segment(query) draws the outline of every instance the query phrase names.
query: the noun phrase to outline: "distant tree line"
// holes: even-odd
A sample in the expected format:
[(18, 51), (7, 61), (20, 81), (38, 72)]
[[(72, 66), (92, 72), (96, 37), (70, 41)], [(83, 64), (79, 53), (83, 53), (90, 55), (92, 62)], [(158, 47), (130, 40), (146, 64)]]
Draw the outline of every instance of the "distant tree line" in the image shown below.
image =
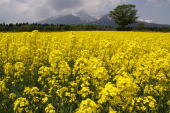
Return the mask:
[[(37, 30), (42, 32), (46, 32), (63, 31), (96, 31), (94, 30), (99, 31), (110, 31), (123, 30), (118, 28), (113, 27), (103, 26), (87, 25), (67, 25), (59, 24), (61, 25), (47, 24), (42, 24), (32, 23), (34, 24), (25, 23), (7, 24), (4, 23), (0, 24), (0, 32), (30, 32), (34, 30)], [(146, 27), (143, 25), (138, 24), (140, 25), (136, 27), (127, 27), (126, 26), (125, 31), (155, 31), (166, 32), (170, 32), (170, 27)]]
[(44, 32), (46, 31), (46, 32), (50, 31), (48, 32), (52, 31), (50, 32), (55, 31), (69, 31), (73, 30), (77, 31), (86, 30), (103, 30), (106, 28), (104, 27), (97, 26), (91, 25), (67, 25), (61, 24), (57, 25), (51, 24), (39, 24), (35, 23), (31, 24), (27, 23), (21, 23), (11, 24), (13, 23), (8, 24), (2, 23), (4, 24), (0, 24), (0, 32), (24, 32), (24, 31), (26, 32), (30, 32), (36, 29), (37, 30)]

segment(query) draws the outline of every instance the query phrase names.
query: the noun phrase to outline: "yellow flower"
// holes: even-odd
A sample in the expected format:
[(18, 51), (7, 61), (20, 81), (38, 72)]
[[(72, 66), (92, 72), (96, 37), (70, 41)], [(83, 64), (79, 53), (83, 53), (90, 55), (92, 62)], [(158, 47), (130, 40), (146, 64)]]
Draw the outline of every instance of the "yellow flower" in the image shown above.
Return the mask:
[(9, 96), (9, 98), (13, 100), (14, 99), (16, 98), (16, 94), (14, 93), (10, 93)]
[(14, 111), (21, 113), (24, 111), (30, 111), (28, 110), (29, 102), (26, 98), (19, 97), (19, 98), (15, 100), (14, 105)]
[(33, 88), (27, 87), (24, 89), (24, 92), (27, 96), (28, 94), (34, 96), (35, 94), (39, 94), (39, 89), (36, 87), (31, 87)]
[(87, 95), (94, 93), (88, 88), (90, 87), (82, 87), (82, 89), (77, 93), (79, 94), (83, 97), (89, 96)]
[(133, 101), (134, 101), (132, 105), (133, 109), (134, 108), (136, 107), (140, 112), (140, 110), (145, 111), (147, 110), (145, 109), (150, 109), (150, 111), (155, 111), (157, 109), (156, 106), (156, 100), (151, 96), (147, 96), (145, 97), (139, 97), (134, 99)]
[(117, 111), (113, 110), (110, 106), (109, 108), (109, 113), (117, 113)]
[(44, 97), (43, 99), (42, 97), (42, 103), (46, 103), (48, 101), (48, 97)]
[(8, 88), (6, 88), (6, 83), (4, 81), (0, 81), (0, 93), (6, 93), (7, 90), (8, 92)]
[(141, 108), (142, 111), (145, 111), (146, 109), (145, 105), (144, 107), (143, 105)]
[(95, 102), (88, 98), (89, 99), (84, 100), (81, 102), (79, 107), (76, 111), (76, 113), (98, 113), (99, 104), (98, 106)]
[(33, 97), (33, 102), (39, 102), (39, 97)]
[(49, 62), (54, 69), (57, 65), (57, 62), (58, 64), (60, 60), (61, 62), (62, 56), (62, 52), (59, 50), (55, 50), (51, 51), (51, 52), (49, 56)]
[(52, 104), (48, 104), (46, 108), (45, 109), (45, 113), (56, 113), (55, 109)]
[(108, 101), (109, 100), (111, 99), (109, 98), (113, 98), (117, 96), (119, 92), (119, 89), (115, 87), (112, 83), (108, 82), (105, 86), (101, 91), (99, 94), (100, 98), (98, 101), (100, 103), (104, 103)]
[(94, 76), (93, 74), (94, 77), (99, 79), (103, 81), (106, 80), (107, 80), (111, 77), (107, 74), (107, 70), (103, 67), (98, 67), (94, 72)]
[(12, 75), (13, 73), (13, 65), (10, 63), (6, 63), (4, 66), (4, 73), (7, 75)]
[(155, 108), (155, 103), (153, 102), (149, 102), (149, 107), (151, 108)]
[(26, 46), (22, 46), (24, 47), (20, 47), (17, 52), (17, 57), (19, 60), (26, 61), (29, 57), (30, 56), (29, 52), (29, 48)]
[(133, 108), (134, 107), (129, 107), (129, 111), (132, 112)]

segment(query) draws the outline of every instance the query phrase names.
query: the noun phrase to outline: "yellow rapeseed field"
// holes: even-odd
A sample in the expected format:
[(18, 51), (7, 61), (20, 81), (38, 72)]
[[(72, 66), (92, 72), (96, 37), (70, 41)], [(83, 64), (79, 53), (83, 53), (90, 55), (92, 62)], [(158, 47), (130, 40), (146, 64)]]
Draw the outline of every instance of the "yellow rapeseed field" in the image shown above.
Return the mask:
[(0, 33), (0, 113), (169, 113), (170, 101), (170, 33), (132, 32), (103, 31), (61, 32), (42, 33), (35, 30), (35, 31), (28, 33)]

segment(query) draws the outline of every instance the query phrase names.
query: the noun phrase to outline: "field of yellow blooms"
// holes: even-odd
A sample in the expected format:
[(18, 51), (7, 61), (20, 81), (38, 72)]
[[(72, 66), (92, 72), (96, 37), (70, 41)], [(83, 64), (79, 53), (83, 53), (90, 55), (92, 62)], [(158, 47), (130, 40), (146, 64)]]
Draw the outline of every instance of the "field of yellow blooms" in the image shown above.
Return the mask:
[(0, 33), (0, 113), (169, 113), (170, 111), (170, 33), (132, 32), (103, 31), (61, 32), (42, 33), (35, 30), (35, 31), (28, 33)]

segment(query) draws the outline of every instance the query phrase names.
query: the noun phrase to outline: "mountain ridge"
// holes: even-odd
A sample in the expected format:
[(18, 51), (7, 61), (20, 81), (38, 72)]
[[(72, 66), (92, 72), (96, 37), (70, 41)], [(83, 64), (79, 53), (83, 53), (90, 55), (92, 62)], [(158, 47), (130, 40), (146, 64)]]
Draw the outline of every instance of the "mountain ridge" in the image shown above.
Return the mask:
[[(51, 24), (58, 25), (56, 24), (72, 25), (80, 24), (85, 25), (93, 25), (97, 26), (114, 27), (118, 27), (120, 26), (116, 24), (114, 20), (109, 17), (108, 14), (105, 15), (98, 19), (94, 17), (84, 13), (85, 14), (81, 13), (80, 13), (73, 15), (74, 14), (70, 14), (62, 16), (56, 17), (48, 18), (37, 23), (42, 24)], [(132, 27), (138, 27), (139, 25), (139, 24), (143, 23), (145, 27), (170, 27), (170, 25), (166, 24), (150, 23), (142, 21), (138, 21), (135, 23), (127, 26)]]

